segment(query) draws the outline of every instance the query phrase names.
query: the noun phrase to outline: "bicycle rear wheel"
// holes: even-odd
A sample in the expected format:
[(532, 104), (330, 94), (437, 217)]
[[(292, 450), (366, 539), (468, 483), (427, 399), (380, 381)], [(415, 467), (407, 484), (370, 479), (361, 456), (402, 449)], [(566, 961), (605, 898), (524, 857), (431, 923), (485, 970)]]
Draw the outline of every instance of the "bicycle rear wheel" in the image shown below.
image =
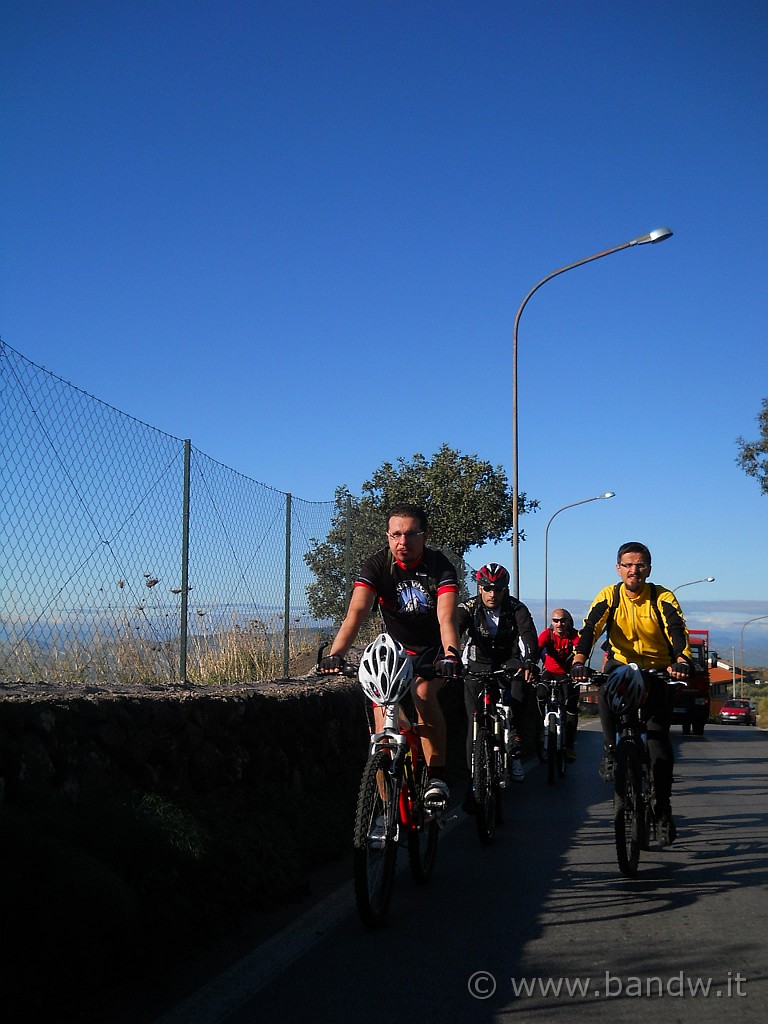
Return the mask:
[(619, 870), (626, 876), (634, 877), (637, 872), (644, 830), (641, 770), (641, 764), (637, 749), (632, 742), (621, 742), (616, 752), (615, 773), (614, 819), (615, 840)]
[(414, 826), (408, 831), (408, 850), (411, 873), (414, 880), (420, 884), (429, 881), (435, 865), (440, 827), (438, 817), (434, 811), (427, 810), (424, 803), (424, 795), (429, 783), (427, 768), (422, 757), (414, 774), (411, 812)]
[(497, 795), (494, 783), (494, 763), (493, 742), (490, 732), (485, 727), (478, 730), (473, 749), (473, 783), (476, 806), (475, 820), (479, 839), (485, 845), (490, 844), (495, 834)]
[(367, 761), (360, 784), (355, 820), (353, 869), (356, 904), (361, 918), (368, 927), (379, 927), (384, 921), (388, 912), (394, 881), (398, 826), (397, 788), (391, 772), (391, 756), (385, 751), (380, 750), (374, 753)]

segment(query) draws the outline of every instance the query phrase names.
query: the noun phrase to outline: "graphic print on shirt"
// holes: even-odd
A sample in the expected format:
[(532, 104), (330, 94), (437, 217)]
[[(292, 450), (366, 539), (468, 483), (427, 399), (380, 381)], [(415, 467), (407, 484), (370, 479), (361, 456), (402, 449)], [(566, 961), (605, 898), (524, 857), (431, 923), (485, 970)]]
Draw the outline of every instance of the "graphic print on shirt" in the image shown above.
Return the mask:
[(435, 607), (431, 596), (418, 580), (410, 579), (397, 584), (397, 602), (398, 610), (405, 613), (418, 615), (427, 613)]

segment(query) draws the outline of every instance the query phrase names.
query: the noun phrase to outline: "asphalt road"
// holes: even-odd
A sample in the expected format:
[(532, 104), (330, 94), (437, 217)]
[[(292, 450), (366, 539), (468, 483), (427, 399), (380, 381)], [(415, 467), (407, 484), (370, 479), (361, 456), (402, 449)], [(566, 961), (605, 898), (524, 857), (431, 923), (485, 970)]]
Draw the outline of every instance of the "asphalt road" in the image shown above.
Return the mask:
[(602, 741), (593, 721), (579, 732), (578, 760), (565, 779), (547, 787), (543, 766), (531, 765), (524, 784), (509, 791), (506, 802), (507, 821), (491, 847), (480, 847), (472, 820), (461, 814), (442, 837), (435, 875), (426, 887), (413, 884), (402, 852), (389, 925), (371, 933), (357, 919), (348, 883), (162, 1018), (162, 1024), (263, 1024), (308, 1021), (319, 1024), (359, 1020), (374, 1024), (400, 1019), (446, 1024), (545, 1021), (567, 1014), (568, 1024), (652, 1020), (708, 1023), (730, 1016), (740, 1022), (765, 1021), (768, 1007), (768, 733), (737, 726), (708, 726), (703, 737), (684, 737), (672, 728), (677, 760), (672, 802), (679, 834), (673, 849), (643, 853), (637, 879), (624, 879), (617, 870), (613, 841), (610, 790), (595, 773)]

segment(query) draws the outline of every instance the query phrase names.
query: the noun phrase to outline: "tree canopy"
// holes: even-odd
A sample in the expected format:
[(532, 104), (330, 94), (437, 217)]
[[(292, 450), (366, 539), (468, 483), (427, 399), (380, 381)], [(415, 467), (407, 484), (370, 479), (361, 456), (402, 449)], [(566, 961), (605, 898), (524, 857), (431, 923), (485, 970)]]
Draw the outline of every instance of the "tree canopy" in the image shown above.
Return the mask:
[[(314, 617), (338, 621), (344, 616), (349, 595), (347, 591), (347, 539), (349, 535), (350, 569), (353, 578), (362, 562), (385, 544), (386, 513), (394, 504), (406, 502), (423, 506), (429, 519), (429, 546), (445, 549), (456, 558), (462, 559), (470, 547), (511, 537), (512, 521), (512, 496), (504, 470), (478, 458), (476, 454), (466, 455), (444, 444), (430, 461), (417, 452), (409, 461), (401, 457), (394, 466), (390, 461), (382, 464), (363, 485), (361, 498), (353, 497), (345, 487), (338, 487), (335, 497), (335, 511), (331, 528), (324, 541), (312, 540), (312, 550), (304, 556), (316, 579), (307, 589), (310, 609)], [(519, 516), (538, 508), (538, 501), (530, 500), (524, 493), (518, 496)]]
[(747, 475), (754, 477), (759, 481), (762, 494), (768, 494), (768, 399), (764, 399), (761, 411), (757, 417), (760, 428), (760, 438), (756, 441), (748, 442), (741, 437), (737, 438), (737, 444), (739, 448), (739, 454), (736, 461)]

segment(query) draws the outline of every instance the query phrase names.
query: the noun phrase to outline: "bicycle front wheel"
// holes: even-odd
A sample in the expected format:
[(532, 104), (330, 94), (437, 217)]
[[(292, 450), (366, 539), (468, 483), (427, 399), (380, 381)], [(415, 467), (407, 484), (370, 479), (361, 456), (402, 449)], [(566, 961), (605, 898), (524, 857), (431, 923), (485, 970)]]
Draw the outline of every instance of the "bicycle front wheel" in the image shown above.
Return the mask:
[(398, 828), (397, 788), (391, 769), (392, 763), (389, 753), (379, 750), (369, 757), (364, 770), (359, 790), (354, 829), (354, 883), (356, 903), (361, 918), (368, 927), (379, 927), (384, 921), (388, 912), (394, 882)]
[(490, 844), (494, 837), (497, 819), (496, 814), (497, 795), (494, 783), (494, 758), (492, 737), (488, 729), (482, 728), (478, 730), (473, 749), (473, 783), (476, 806), (475, 820), (479, 839), (485, 845)]
[(630, 742), (619, 743), (616, 753), (615, 772), (614, 817), (615, 842), (619, 869), (625, 876), (634, 877), (637, 872), (644, 828), (642, 792), (641, 763), (636, 747)]
[(419, 884), (425, 883), (430, 879), (435, 865), (439, 832), (439, 820), (434, 811), (427, 810), (424, 803), (424, 795), (429, 783), (427, 768), (424, 760), (420, 759), (418, 767), (415, 771), (413, 785), (415, 791), (412, 795), (412, 826), (408, 833), (408, 847), (409, 861), (412, 877)]
[(558, 753), (557, 746), (557, 728), (555, 720), (552, 716), (545, 733), (546, 751), (547, 777), (547, 784), (554, 784)]
[(565, 737), (565, 715), (563, 709), (561, 709), (557, 729), (557, 749), (556, 764), (558, 776), (563, 779), (566, 774), (566, 760)]

